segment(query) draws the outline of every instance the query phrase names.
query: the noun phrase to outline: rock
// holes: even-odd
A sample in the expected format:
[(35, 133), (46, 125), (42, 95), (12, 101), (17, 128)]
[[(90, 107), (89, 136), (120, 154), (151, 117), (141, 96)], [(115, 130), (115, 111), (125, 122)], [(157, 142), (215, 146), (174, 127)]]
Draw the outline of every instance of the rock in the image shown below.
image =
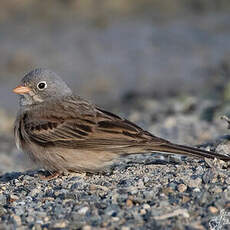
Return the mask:
[(19, 199), (19, 197), (18, 196), (14, 194), (10, 194), (9, 199), (10, 202), (13, 202)]
[(2, 194), (0, 194), (0, 204), (2, 205), (6, 205), (7, 204), (7, 200), (8, 200), (6, 196)]
[(148, 210), (152, 207), (148, 204), (144, 204), (143, 207), (145, 210)]
[(93, 228), (91, 226), (87, 225), (86, 225), (82, 227), (82, 230), (91, 230)]
[(190, 201), (190, 197), (186, 196), (183, 196), (182, 199), (182, 203), (188, 203), (186, 202)]
[(30, 223), (34, 222), (34, 217), (32, 216), (28, 216), (26, 219), (27, 222)]
[(177, 188), (179, 192), (185, 192), (187, 190), (187, 186), (184, 184), (179, 184)]
[(141, 215), (145, 215), (147, 213), (145, 209), (141, 209), (140, 212)]
[(31, 190), (30, 195), (33, 196), (34, 196), (40, 193), (42, 191), (38, 188), (34, 188), (36, 189)]
[(188, 186), (194, 188), (199, 188), (200, 187), (202, 183), (202, 179), (200, 178), (195, 178), (197, 179), (192, 179), (188, 181)]
[(132, 207), (133, 205), (133, 201), (129, 199), (126, 201), (126, 205), (129, 207)]
[(16, 226), (20, 226), (21, 224), (21, 220), (20, 216), (14, 215), (13, 213), (12, 218), (12, 219), (14, 223)]
[(210, 213), (215, 214), (219, 212), (219, 210), (215, 207), (214, 206), (210, 206), (208, 209)]
[(67, 224), (66, 221), (58, 221), (58, 222), (53, 224), (53, 228), (60, 228), (58, 229), (66, 228)]
[(81, 215), (84, 215), (88, 212), (89, 208), (87, 207), (83, 207), (77, 212)]
[(124, 226), (120, 228), (122, 229), (120, 230), (130, 230), (130, 228), (126, 226)]

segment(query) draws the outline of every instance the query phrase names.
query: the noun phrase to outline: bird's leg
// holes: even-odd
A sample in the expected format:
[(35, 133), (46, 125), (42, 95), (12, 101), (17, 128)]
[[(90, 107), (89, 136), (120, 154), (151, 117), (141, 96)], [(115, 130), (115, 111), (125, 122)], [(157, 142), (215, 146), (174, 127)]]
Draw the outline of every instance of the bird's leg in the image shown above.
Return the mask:
[(49, 175), (48, 176), (44, 175), (39, 175), (39, 177), (41, 180), (45, 180), (49, 181), (50, 180), (55, 179), (62, 174), (59, 172), (55, 172), (53, 173), (52, 173)]

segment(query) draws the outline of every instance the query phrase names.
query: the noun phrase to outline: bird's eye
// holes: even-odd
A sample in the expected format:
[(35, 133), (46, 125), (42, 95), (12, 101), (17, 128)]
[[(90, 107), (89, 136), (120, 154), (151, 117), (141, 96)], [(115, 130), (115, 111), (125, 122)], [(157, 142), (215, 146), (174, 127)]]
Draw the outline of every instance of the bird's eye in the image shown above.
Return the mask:
[(40, 90), (44, 90), (47, 86), (47, 83), (44, 81), (42, 81), (37, 84), (37, 88)]

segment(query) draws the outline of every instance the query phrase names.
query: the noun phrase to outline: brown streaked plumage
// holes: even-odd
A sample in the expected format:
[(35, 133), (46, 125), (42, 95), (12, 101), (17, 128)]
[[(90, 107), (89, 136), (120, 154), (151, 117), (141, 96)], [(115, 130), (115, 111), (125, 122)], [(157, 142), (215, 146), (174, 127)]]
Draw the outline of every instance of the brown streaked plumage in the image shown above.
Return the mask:
[(15, 137), (17, 145), (28, 154), (32, 161), (38, 164), (42, 167), (52, 172), (75, 171), (84, 171), (93, 172), (98, 171), (111, 164), (113, 160), (121, 156), (132, 154), (152, 152), (165, 152), (200, 157), (217, 158), (228, 161), (230, 157), (199, 149), (175, 144), (161, 138), (157, 137), (146, 131), (129, 121), (102, 109), (77, 96), (74, 96), (66, 84), (54, 73), (48, 70), (36, 69), (29, 73), (24, 77), (20, 86), (14, 89), (15, 93), (20, 94), (20, 109), (15, 124)]

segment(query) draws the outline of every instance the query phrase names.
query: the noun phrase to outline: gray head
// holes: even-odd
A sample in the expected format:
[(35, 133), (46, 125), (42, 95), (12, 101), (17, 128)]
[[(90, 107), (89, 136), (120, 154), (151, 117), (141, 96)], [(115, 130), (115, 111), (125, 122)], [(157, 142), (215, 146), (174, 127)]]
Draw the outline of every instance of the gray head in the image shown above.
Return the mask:
[(40, 68), (32, 71), (25, 75), (21, 81), (21, 84), (12, 91), (20, 95), (20, 105), (23, 106), (32, 105), (36, 104), (41, 103), (46, 100), (56, 97), (66, 96), (72, 94), (71, 90), (66, 84), (58, 75), (51, 71), (46, 69), (40, 69)]

